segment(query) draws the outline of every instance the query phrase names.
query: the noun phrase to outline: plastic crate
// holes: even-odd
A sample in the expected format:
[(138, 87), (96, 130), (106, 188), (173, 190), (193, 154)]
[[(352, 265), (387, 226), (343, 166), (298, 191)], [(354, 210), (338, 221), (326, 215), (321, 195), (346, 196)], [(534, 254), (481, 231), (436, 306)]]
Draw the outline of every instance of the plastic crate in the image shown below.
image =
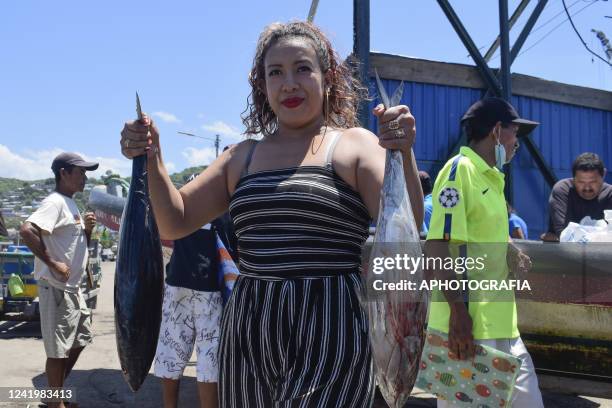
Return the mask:
[(0, 254), (0, 270), (2, 274), (10, 276), (13, 273), (21, 275), (30, 275), (34, 269), (34, 255), (30, 252), (9, 252)]

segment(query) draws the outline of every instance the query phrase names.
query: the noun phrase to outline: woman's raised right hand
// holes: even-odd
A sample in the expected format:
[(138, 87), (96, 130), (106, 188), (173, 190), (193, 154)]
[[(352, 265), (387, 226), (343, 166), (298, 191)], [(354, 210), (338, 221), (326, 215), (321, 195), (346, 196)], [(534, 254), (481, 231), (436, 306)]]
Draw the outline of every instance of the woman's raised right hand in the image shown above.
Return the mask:
[(142, 120), (136, 120), (125, 123), (121, 135), (120, 145), (122, 154), (127, 158), (132, 159), (135, 157), (145, 154), (150, 158), (156, 155), (159, 151), (159, 132), (152, 120), (147, 114), (143, 114)]

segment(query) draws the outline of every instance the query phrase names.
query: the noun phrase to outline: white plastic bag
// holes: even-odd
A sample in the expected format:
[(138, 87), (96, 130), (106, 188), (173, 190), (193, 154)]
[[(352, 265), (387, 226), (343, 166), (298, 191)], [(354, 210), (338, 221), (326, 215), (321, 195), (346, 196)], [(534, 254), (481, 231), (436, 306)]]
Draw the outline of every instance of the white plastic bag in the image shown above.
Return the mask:
[(560, 242), (578, 242), (582, 243), (593, 242), (612, 242), (612, 210), (605, 210), (604, 213), (606, 220), (594, 220), (587, 216), (581, 220), (580, 224), (572, 222), (563, 230), (560, 236)]

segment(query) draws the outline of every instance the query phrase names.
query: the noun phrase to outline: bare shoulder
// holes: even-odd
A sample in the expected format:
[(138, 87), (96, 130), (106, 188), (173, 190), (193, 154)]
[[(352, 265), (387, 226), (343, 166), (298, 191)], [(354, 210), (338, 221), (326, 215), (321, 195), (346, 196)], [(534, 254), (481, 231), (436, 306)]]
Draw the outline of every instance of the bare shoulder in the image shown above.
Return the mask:
[(357, 127), (344, 130), (339, 145), (339, 150), (347, 153), (357, 166), (364, 160), (376, 159), (379, 155), (384, 155), (384, 150), (379, 144), (378, 138), (374, 133), (364, 128)]
[(378, 139), (376, 135), (367, 129), (360, 127), (354, 127), (347, 129), (343, 130), (343, 138), (349, 140), (353, 142), (370, 143), (378, 144)]
[(224, 154), (227, 179), (228, 190), (231, 196), (235, 188), (246, 165), (247, 159), (252, 149), (257, 142), (257, 140), (251, 139), (247, 139), (230, 147)]
[(373, 133), (366, 129), (359, 127), (340, 130), (341, 135), (333, 154), (333, 162), (336, 172), (352, 187), (356, 190), (358, 189), (358, 183), (357, 179), (360, 168), (367, 166), (367, 161), (373, 160), (375, 163), (381, 154), (384, 159), (384, 150), (378, 145), (378, 139)]
[(231, 166), (239, 165), (240, 163), (244, 163), (252, 147), (257, 141), (253, 139), (247, 139), (233, 145), (223, 153), (226, 157), (227, 164)]
[(341, 134), (337, 150), (343, 151), (349, 153), (357, 159), (362, 155), (372, 153), (371, 149), (381, 149), (378, 145), (378, 137), (368, 130), (360, 127), (356, 127), (354, 128), (344, 129), (340, 130)]

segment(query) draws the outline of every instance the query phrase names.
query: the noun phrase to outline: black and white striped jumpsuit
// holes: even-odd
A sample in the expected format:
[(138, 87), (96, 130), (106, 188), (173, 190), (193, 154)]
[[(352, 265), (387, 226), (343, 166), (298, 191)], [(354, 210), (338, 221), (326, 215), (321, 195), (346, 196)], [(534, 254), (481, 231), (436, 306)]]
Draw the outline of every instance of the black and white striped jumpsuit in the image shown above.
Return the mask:
[(374, 394), (374, 377), (368, 333), (367, 317), (359, 304), (361, 249), (367, 237), (370, 218), (367, 210), (359, 195), (335, 173), (330, 163), (335, 140), (330, 143), (326, 166), (305, 166), (251, 173), (241, 178), (230, 203), (230, 212), (238, 239), (241, 273), (223, 315), (219, 355), (220, 365), (220, 407), (371, 407)]

